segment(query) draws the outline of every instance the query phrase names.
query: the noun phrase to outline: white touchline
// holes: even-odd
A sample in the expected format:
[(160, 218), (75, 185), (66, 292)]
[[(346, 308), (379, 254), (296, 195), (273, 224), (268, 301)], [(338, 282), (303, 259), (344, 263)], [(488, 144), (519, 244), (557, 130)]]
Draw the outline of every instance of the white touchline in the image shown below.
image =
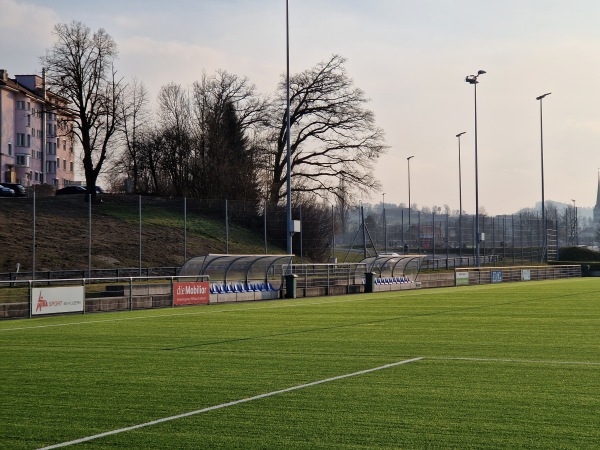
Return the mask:
[(186, 316), (195, 316), (222, 313), (226, 313), (249, 312), (263, 310), (322, 305), (326, 305), (338, 303), (342, 303), (355, 302), (360, 300), (360, 298), (353, 298), (346, 300), (339, 300), (339, 299), (327, 301), (307, 302), (298, 302), (258, 307), (231, 309), (213, 309), (200, 311), (165, 314), (160, 314), (147, 316), (125, 317), (121, 317), (109, 319), (94, 320), (54, 324), (26, 326), (22, 327), (0, 329), (0, 333), (3, 332), (18, 331), (34, 329), (39, 329), (77, 325), (100, 324), (116, 322), (168, 318)]
[(377, 367), (356, 372), (337, 376), (296, 386), (259, 395), (205, 408), (198, 410), (159, 419), (153, 421), (131, 426), (102, 433), (78, 439), (57, 444), (41, 448), (38, 450), (46, 450), (64, 447), (81, 443), (108, 436), (158, 424), (187, 417), (248, 402), (265, 398), (321, 384), (382, 370), (409, 363), (415, 362), (424, 359), (422, 357), (415, 358), (396, 362)]

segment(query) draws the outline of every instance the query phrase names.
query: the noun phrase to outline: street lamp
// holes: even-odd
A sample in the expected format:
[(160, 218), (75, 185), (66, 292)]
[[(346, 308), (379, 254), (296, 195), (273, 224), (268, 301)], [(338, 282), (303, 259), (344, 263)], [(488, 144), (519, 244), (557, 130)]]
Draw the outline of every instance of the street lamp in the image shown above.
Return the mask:
[(460, 137), (467, 132), (462, 132), (456, 135), (458, 139), (458, 152), (459, 174), (459, 256), (462, 256), (462, 209), (463, 211), (462, 204), (462, 193), (461, 170), (461, 152)]
[(385, 212), (385, 193), (383, 193), (382, 210), (382, 215), (384, 230), (384, 252), (387, 253), (387, 228)]
[(413, 155), (408, 157), (407, 156), (408, 174), (408, 215), (409, 225), (408, 230), (409, 236), (409, 240), (410, 242), (411, 232), (411, 193), (410, 172), (410, 160), (415, 156)]
[(543, 99), (552, 93), (547, 93), (535, 98), (538, 100), (540, 105), (540, 134), (541, 156), (541, 180), (542, 190), (541, 188), (542, 200), (541, 206), (542, 212), (542, 218), (544, 234), (543, 243), (541, 262), (547, 261), (547, 226), (545, 212), (545, 206), (544, 183), (544, 162), (543, 139)]
[(466, 76), (465, 81), (474, 86), (474, 123), (475, 145), (475, 220), (476, 262), (476, 267), (480, 268), (480, 243), (481, 239), (479, 225), (479, 214), (478, 183), (478, 158), (477, 135), (477, 91), (478, 77), (481, 75), (487, 73), (483, 70), (478, 70), (477, 75), (470, 75)]

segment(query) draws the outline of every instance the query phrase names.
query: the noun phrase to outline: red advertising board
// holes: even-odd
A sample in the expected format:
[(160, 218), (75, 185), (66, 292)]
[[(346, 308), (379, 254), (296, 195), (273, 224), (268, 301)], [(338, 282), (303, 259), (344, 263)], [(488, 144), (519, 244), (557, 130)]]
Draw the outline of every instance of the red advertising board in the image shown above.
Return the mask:
[(209, 282), (182, 282), (178, 283), (174, 283), (173, 289), (174, 303), (176, 305), (187, 305), (208, 304), (210, 296), (209, 286)]

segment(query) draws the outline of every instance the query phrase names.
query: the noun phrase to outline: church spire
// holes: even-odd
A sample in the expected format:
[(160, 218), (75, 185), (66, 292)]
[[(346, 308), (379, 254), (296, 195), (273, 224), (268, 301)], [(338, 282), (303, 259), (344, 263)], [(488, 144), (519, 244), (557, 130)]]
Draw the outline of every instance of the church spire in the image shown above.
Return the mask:
[(593, 217), (594, 223), (596, 226), (600, 225), (600, 167), (598, 170), (598, 182), (597, 199), (596, 204), (593, 210)]
[(600, 209), (600, 167), (598, 170), (598, 184), (597, 199), (595, 207)]

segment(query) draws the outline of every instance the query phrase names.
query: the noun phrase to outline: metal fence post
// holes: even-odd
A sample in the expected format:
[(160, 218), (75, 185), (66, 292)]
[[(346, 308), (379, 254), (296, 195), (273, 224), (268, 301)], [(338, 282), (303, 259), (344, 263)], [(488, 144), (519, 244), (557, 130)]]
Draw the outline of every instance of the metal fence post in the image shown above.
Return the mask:
[(133, 297), (132, 293), (133, 289), (133, 278), (131, 277), (129, 277), (129, 310), (132, 311), (133, 309)]

